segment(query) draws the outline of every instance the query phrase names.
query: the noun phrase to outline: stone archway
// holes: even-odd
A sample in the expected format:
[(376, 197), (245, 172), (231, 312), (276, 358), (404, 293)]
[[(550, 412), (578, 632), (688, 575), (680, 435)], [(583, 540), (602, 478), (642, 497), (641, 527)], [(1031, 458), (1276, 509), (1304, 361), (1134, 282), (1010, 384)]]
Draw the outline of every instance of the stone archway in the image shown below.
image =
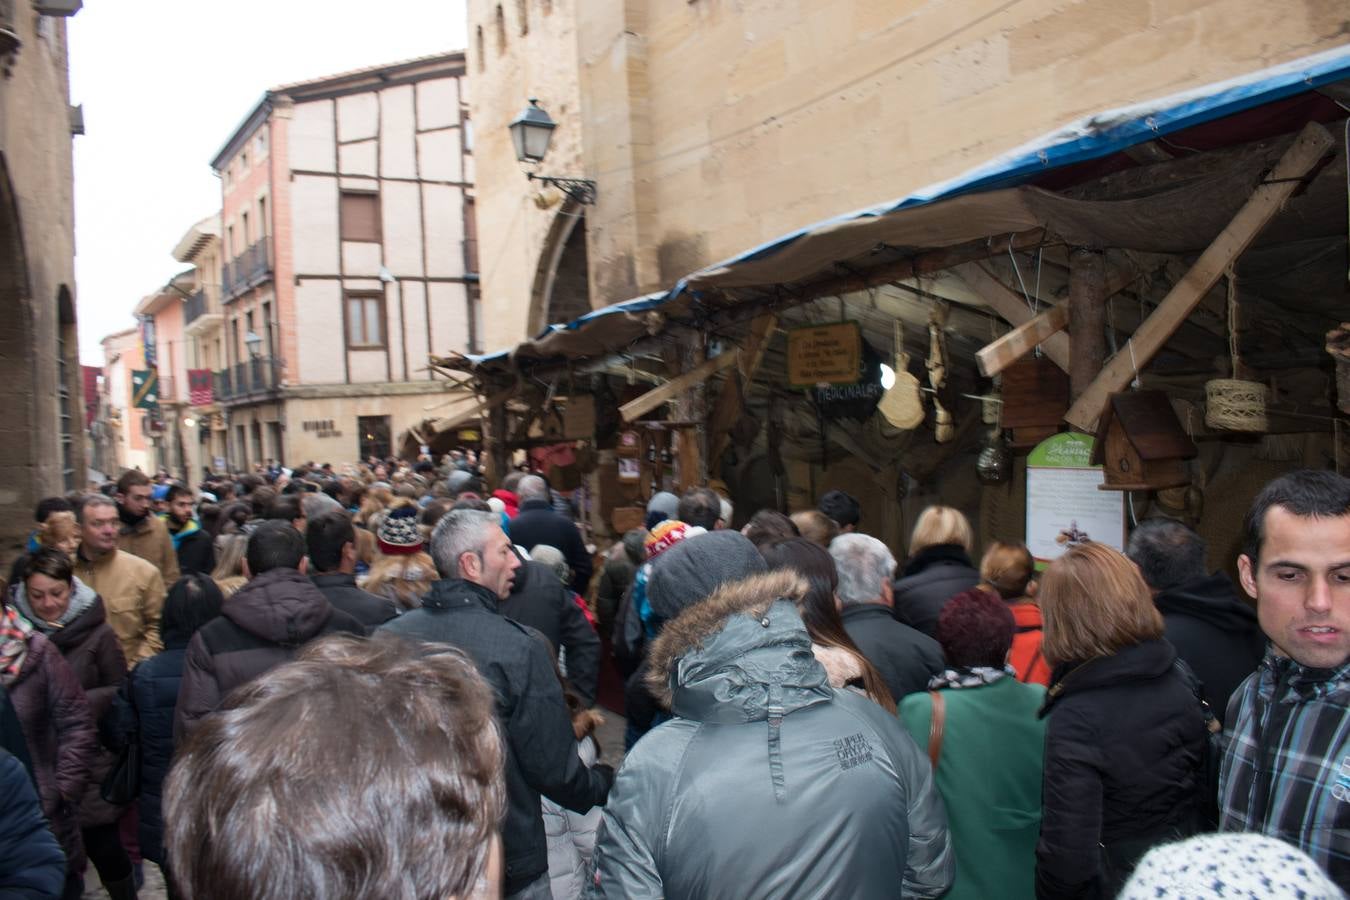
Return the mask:
[(589, 270), (586, 242), (585, 207), (569, 200), (555, 216), (546, 236), (533, 283), (527, 333), (531, 337), (538, 335), (548, 324), (570, 321), (590, 311)]
[(31, 290), (17, 201), (5, 156), (0, 152), (0, 556), (8, 556), (20, 549), (27, 532), (38, 493), (42, 488), (35, 465), (35, 452), (39, 431), (35, 417), (34, 317), (31, 301)]

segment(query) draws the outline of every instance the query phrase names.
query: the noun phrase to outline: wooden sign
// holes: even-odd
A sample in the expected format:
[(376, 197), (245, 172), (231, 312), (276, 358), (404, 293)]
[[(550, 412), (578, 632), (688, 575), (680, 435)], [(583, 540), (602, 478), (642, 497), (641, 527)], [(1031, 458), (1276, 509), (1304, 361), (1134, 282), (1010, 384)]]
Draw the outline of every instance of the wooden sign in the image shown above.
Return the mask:
[(810, 387), (819, 384), (854, 384), (859, 380), (862, 342), (858, 323), (847, 322), (835, 324), (799, 327), (787, 332), (788, 381), (793, 387)]

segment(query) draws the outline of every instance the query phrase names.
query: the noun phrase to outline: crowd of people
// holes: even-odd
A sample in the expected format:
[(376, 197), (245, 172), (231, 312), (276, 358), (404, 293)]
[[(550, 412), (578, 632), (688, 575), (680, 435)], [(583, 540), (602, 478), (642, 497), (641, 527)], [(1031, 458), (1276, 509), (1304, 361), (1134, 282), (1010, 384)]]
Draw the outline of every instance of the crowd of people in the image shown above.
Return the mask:
[[(651, 497), (645, 523), (597, 553), (567, 500), (539, 474), (515, 470), (489, 485), (470, 452), (444, 458), (269, 470), (184, 484), (131, 469), (96, 492), (41, 501), (27, 553), (13, 564), (0, 599), (0, 896), (79, 898), (89, 864), (112, 899), (137, 897), (146, 859), (162, 868), (171, 898), (578, 898), (920, 897), (997, 898), (1342, 897), (1350, 874), (1350, 479), (1325, 471), (1296, 471), (1267, 484), (1248, 512), (1237, 583), (1208, 568), (1205, 541), (1182, 522), (1140, 521), (1122, 552), (1097, 542), (1076, 543), (1043, 568), (1019, 541), (991, 541), (979, 556), (971, 523), (959, 510), (936, 504), (918, 516), (903, 561), (864, 528), (856, 498), (828, 491), (813, 511), (757, 510), (737, 529), (731, 502), (706, 486)], [(623, 762), (596, 737), (605, 705), (625, 719)]]

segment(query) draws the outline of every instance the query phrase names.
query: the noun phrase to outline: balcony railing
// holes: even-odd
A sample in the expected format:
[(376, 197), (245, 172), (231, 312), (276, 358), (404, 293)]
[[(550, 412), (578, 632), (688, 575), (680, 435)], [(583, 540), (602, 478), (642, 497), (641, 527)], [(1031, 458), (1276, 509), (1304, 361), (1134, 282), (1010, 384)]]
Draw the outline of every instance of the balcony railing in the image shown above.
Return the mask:
[(214, 396), (217, 401), (239, 400), (269, 394), (277, 388), (280, 382), (279, 374), (280, 366), (279, 361), (268, 357), (257, 357), (213, 373)]
[(255, 243), (238, 256), (224, 265), (222, 275), (222, 285), (224, 297), (227, 301), (233, 299), (239, 295), (270, 280), (272, 276), (272, 258), (270, 237), (264, 237)]
[(202, 288), (193, 293), (186, 301), (185, 314), (185, 324), (191, 323), (209, 311), (209, 303), (206, 291)]

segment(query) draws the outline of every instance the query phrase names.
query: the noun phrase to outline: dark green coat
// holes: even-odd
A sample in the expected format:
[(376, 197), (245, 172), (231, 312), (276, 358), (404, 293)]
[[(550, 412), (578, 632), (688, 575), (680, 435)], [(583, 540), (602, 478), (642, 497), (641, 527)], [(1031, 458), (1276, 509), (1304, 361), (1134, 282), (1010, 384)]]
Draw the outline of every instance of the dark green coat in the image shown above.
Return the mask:
[[(1010, 676), (980, 687), (942, 690), (946, 711), (944, 736), (935, 781), (946, 807), (956, 866), (955, 881), (943, 900), (998, 898), (1006, 900), (1035, 897), (1035, 853), (1040, 827), (1045, 721), (1036, 717), (1045, 695), (1044, 687), (1020, 683)], [(899, 707), (899, 716), (920, 748), (928, 752), (932, 702), (928, 691), (905, 696)]]

